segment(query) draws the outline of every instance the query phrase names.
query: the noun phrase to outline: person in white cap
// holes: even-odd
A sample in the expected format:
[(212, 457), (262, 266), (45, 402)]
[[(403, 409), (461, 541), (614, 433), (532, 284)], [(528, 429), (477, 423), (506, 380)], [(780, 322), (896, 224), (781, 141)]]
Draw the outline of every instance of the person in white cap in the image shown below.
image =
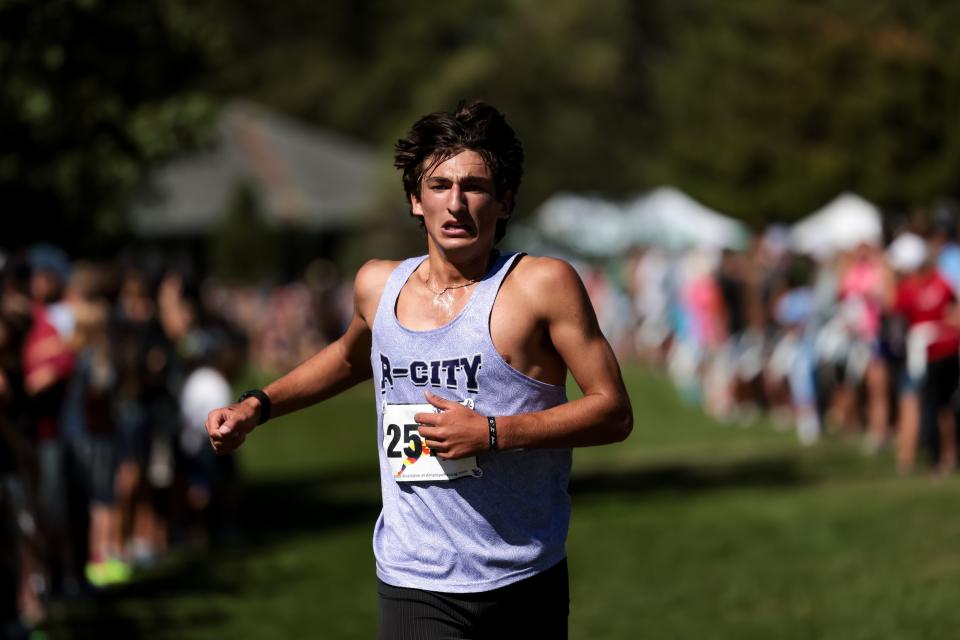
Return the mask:
[(957, 462), (956, 427), (953, 409), (960, 373), (960, 325), (956, 317), (956, 296), (949, 284), (936, 270), (931, 262), (925, 240), (914, 234), (906, 233), (899, 236), (887, 250), (891, 264), (901, 277), (897, 287), (893, 309), (907, 322), (907, 367), (900, 381), (900, 422), (897, 459), (899, 473), (909, 473), (913, 468), (924, 415), (935, 416), (935, 421), (924, 431), (922, 440), (932, 448), (938, 469), (943, 472), (953, 471)]

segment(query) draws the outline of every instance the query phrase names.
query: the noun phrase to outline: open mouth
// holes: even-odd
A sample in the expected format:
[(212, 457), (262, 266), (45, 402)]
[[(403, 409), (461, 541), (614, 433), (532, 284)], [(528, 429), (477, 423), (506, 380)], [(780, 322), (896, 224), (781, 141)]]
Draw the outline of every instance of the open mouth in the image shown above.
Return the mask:
[(472, 225), (453, 222), (449, 222), (442, 225), (441, 229), (445, 234), (452, 235), (470, 235), (473, 231)]

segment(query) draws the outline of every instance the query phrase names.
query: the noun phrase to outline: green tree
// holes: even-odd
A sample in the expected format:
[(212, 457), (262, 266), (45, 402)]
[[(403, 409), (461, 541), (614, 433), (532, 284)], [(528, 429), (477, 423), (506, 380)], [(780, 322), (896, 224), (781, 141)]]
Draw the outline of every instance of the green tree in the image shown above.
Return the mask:
[(942, 197), (960, 195), (960, 70), (960, 5), (932, 0), (822, 0), (800, 3), (783, 0), (712, 2), (705, 0), (588, 3), (577, 0), (453, 0), (449, 2), (368, 0), (322, 4), (309, 1), (222, 0), (217, 6), (236, 55), (225, 58), (208, 80), (222, 96), (239, 93), (309, 121), (362, 138), (382, 148), (385, 170), (380, 185), (386, 217), (403, 205), (397, 175), (388, 169), (391, 145), (418, 115), (454, 106), (459, 99), (485, 98), (503, 109), (524, 140), (528, 161), (517, 213), (522, 216), (556, 190), (594, 191), (612, 197), (626, 196), (659, 184), (674, 184), (709, 205), (757, 223), (800, 217), (846, 189), (854, 190), (888, 208), (922, 205)]
[(653, 85), (661, 128), (657, 155), (650, 158), (649, 171), (660, 181), (675, 183), (718, 207), (748, 219), (797, 218), (844, 190), (852, 189), (888, 208), (917, 205), (960, 192), (960, 130), (956, 117), (960, 87), (959, 48), (954, 37), (960, 14), (954, 3), (838, 0), (832, 2), (800, 3), (778, 0), (759, 3), (741, 0), (727, 3), (690, 2), (673, 6), (670, 40), (654, 67)]
[(0, 202), (10, 221), (2, 241), (9, 247), (43, 238), (85, 251), (102, 250), (124, 237), (126, 205), (147, 166), (203, 141), (216, 106), (201, 83), (226, 44), (218, 23), (209, 13), (184, 0), (147, 0), (132, 3), (115, 0), (0, 0), (0, 151)]

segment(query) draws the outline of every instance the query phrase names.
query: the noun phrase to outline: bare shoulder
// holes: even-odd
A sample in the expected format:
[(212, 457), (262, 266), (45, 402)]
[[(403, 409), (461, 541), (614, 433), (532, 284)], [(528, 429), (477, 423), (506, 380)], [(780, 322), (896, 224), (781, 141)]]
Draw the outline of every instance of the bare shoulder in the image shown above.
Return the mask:
[(514, 268), (510, 278), (512, 287), (535, 293), (537, 297), (544, 297), (543, 292), (548, 291), (553, 295), (576, 294), (583, 286), (580, 276), (570, 263), (565, 260), (540, 256), (524, 256)]
[(365, 310), (377, 305), (386, 283), (390, 275), (398, 265), (399, 261), (373, 259), (366, 262), (357, 272), (354, 282), (354, 293), (358, 309)]
[(361, 266), (356, 275), (355, 280), (355, 289), (358, 294), (370, 292), (372, 290), (382, 290), (386, 282), (393, 270), (399, 265), (399, 261), (374, 259), (371, 259)]
[(511, 290), (535, 304), (558, 302), (565, 303), (578, 299), (583, 291), (583, 285), (579, 275), (571, 264), (561, 259), (526, 255), (520, 259), (508, 278), (507, 283)]

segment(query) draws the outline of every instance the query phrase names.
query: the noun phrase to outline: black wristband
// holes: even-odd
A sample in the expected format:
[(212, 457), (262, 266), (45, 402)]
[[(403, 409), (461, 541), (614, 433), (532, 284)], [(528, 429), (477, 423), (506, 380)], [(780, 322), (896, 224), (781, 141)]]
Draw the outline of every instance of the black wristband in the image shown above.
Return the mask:
[(489, 432), (489, 451), (494, 451), (498, 449), (498, 441), (496, 421), (495, 417), (491, 416), (487, 416)]
[(270, 418), (272, 405), (270, 400), (266, 393), (259, 389), (254, 389), (243, 392), (238, 398), (238, 402), (242, 402), (249, 397), (254, 397), (258, 399), (260, 403), (260, 407), (258, 425), (265, 423)]

